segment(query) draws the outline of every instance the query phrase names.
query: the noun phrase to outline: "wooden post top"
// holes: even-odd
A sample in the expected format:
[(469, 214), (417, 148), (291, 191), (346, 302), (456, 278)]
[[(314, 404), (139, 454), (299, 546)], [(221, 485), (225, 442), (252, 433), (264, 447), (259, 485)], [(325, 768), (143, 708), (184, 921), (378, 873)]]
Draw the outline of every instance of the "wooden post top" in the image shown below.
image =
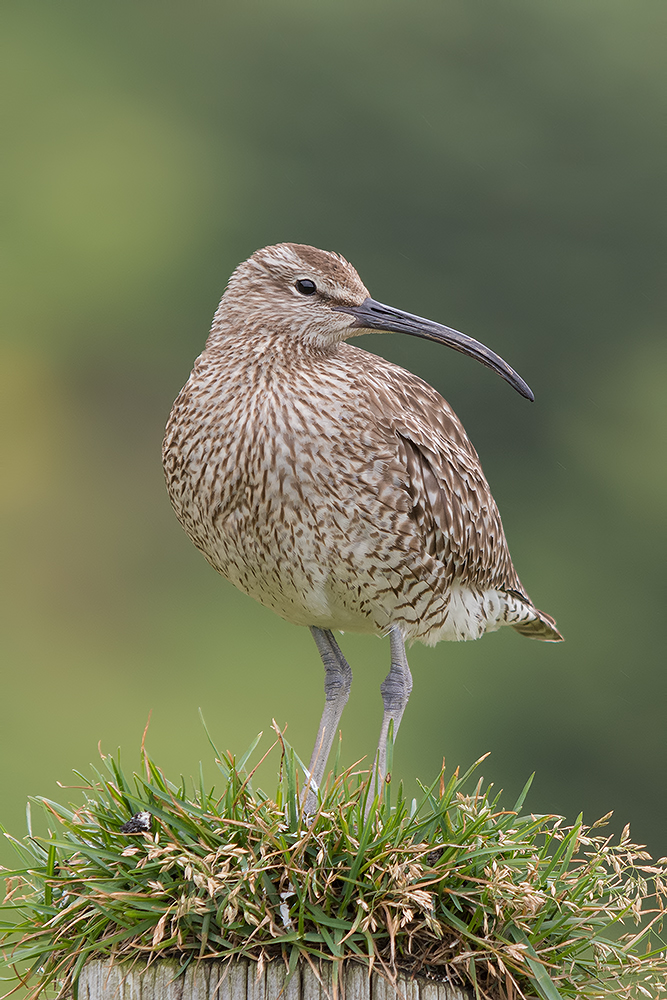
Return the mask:
[[(259, 964), (246, 959), (225, 963), (210, 960), (194, 961), (182, 976), (176, 961), (165, 959), (156, 961), (147, 967), (137, 962), (100, 960), (90, 960), (83, 968), (79, 982), (79, 1000), (279, 1000), (335, 1000), (332, 982), (332, 963), (326, 961), (318, 971), (321, 981), (307, 962), (301, 960), (289, 984), (285, 988), (286, 972), (284, 962), (277, 960), (267, 962), (258, 976)], [(338, 1000), (471, 1000), (472, 993), (446, 982), (400, 976), (395, 986), (375, 970), (369, 978), (365, 965), (348, 962), (344, 964), (336, 992)]]

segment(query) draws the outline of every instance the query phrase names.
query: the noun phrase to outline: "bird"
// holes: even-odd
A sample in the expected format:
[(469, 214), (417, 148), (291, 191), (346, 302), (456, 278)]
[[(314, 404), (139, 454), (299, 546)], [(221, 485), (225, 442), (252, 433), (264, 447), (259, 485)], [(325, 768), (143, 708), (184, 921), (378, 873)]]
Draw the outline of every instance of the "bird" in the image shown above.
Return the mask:
[(493, 369), (527, 400), (535, 398), (527, 384), (506, 362), (483, 344), (451, 328), (373, 300), (354, 267), (342, 255), (301, 244), (283, 243), (259, 249), (233, 271), (216, 311), (205, 346), (171, 410), (163, 445), (163, 463), (168, 494), (177, 518), (196, 547), (224, 578), (290, 623), (310, 628), (324, 667), (325, 704), (307, 772), (306, 809), (314, 810), (333, 742), (350, 690), (353, 674), (333, 632), (370, 633), (390, 639), (390, 669), (381, 686), (383, 717), (374, 767), (378, 788), (387, 777), (387, 741), (396, 737), (413, 685), (405, 643), (471, 640), (507, 624), (524, 636), (549, 642), (563, 639), (553, 618), (533, 605), (514, 569), (498, 511), (475, 450), (455, 412), (432, 386), (407, 370), (347, 342), (368, 332), (399, 332), (448, 346)]

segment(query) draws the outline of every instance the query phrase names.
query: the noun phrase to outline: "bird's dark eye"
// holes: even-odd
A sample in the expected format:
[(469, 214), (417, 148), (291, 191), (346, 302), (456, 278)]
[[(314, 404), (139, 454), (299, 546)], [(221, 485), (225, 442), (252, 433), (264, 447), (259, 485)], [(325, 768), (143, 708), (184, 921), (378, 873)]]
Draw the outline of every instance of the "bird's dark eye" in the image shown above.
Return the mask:
[(300, 279), (295, 282), (296, 289), (303, 295), (313, 295), (317, 290), (315, 282), (309, 279)]

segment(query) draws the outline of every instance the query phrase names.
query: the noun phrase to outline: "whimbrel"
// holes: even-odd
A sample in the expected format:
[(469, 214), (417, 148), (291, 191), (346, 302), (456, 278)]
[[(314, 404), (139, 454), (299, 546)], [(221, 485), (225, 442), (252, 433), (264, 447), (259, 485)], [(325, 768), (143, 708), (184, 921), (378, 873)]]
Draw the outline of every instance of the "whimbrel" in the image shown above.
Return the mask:
[(164, 439), (163, 458), (169, 496), (179, 521), (212, 566), (235, 585), (290, 622), (310, 628), (325, 669), (325, 705), (310, 765), (310, 804), (314, 803), (353, 676), (333, 633), (334, 629), (390, 636), (391, 668), (381, 687), (384, 711), (377, 757), (378, 773), (385, 775), (388, 727), (397, 732), (412, 686), (404, 641), (468, 640), (508, 624), (524, 636), (553, 642), (562, 639), (553, 619), (533, 605), (514, 570), (498, 512), (475, 451), (454, 411), (435, 389), (410, 372), (345, 342), (369, 331), (393, 331), (437, 341), (484, 363), (530, 400), (533, 393), (513, 369), (484, 345), (450, 328), (374, 301), (353, 268), (342, 256), (307, 246), (287, 243), (260, 249), (233, 272), (216, 312), (208, 340), (172, 410)]

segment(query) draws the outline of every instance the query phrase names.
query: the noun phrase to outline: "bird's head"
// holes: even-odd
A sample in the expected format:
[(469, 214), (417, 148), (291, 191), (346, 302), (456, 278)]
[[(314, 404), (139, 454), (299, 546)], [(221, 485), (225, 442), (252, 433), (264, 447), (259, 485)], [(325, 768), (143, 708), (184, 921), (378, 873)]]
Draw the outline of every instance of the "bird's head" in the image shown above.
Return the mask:
[(247, 334), (253, 331), (269, 332), (326, 349), (334, 346), (353, 334), (354, 322), (350, 315), (336, 311), (336, 307), (359, 307), (370, 296), (354, 268), (338, 254), (303, 245), (285, 243), (260, 249), (237, 267), (230, 278), (216, 316), (224, 328), (231, 328)]
[(304, 245), (285, 243), (260, 249), (234, 270), (215, 316), (210, 341), (218, 344), (231, 334), (245, 336), (253, 332), (283, 335), (320, 350), (330, 349), (348, 338), (370, 332), (398, 332), (439, 342), (476, 359), (499, 374), (522, 395), (533, 400), (532, 391), (514, 370), (496, 354), (479, 342), (453, 329), (415, 315), (382, 304), (371, 298), (354, 267), (338, 254)]

